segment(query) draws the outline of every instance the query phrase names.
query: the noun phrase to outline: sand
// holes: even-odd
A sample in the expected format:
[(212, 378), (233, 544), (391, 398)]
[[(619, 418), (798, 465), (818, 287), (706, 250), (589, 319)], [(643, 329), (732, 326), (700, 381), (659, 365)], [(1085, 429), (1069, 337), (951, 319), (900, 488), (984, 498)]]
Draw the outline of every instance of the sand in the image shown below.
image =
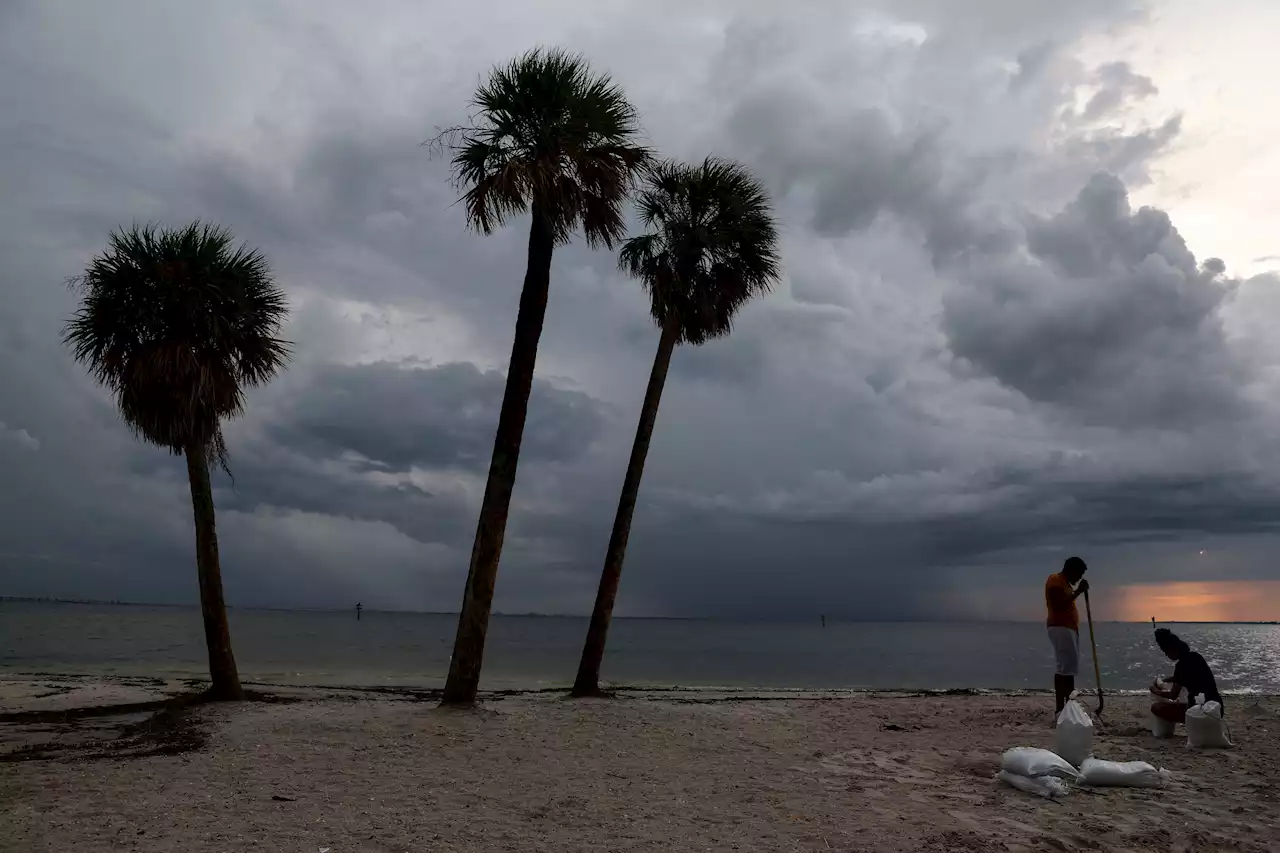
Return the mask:
[(636, 692), (611, 700), (571, 701), (545, 694), (496, 697), (474, 712), (445, 711), (413, 694), (294, 690), (279, 701), (156, 712), (136, 705), (118, 715), (63, 719), (15, 712), (67, 710), (69, 696), (127, 696), (127, 703), (162, 700), (182, 687), (147, 681), (112, 684), (9, 678), (1, 682), (0, 849), (18, 851), (379, 851), (1007, 851), (1280, 851), (1280, 701), (1234, 699), (1230, 722), (1241, 748), (1227, 752), (1191, 752), (1182, 740), (1157, 742), (1142, 730), (1145, 703), (1139, 698), (1111, 698), (1095, 751), (1102, 758), (1149, 761), (1172, 770), (1174, 782), (1162, 790), (1077, 791), (1061, 803), (1041, 800), (993, 782), (1000, 752), (1013, 745), (1053, 745), (1046, 696), (778, 695)]

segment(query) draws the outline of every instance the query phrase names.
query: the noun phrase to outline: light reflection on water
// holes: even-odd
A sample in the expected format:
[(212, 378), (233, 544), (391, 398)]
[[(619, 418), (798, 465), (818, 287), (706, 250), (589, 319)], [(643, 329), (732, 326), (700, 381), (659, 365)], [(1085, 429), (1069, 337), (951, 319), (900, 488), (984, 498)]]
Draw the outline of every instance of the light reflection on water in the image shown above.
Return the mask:
[(1240, 626), (1224, 625), (1197, 626), (1199, 649), (1221, 681), (1225, 683), (1246, 685), (1275, 683), (1280, 676), (1280, 626), (1259, 626), (1263, 630), (1249, 631), (1230, 630)]
[[(1042, 689), (1051, 684), (1052, 654), (1042, 625), (1027, 623), (840, 623), (752, 622), (721, 620), (619, 619), (614, 623), (604, 669), (605, 679), (626, 684), (789, 688)], [(446, 671), (455, 623), (455, 616), (365, 611), (360, 623), (349, 613), (232, 610), (231, 622), (237, 660), (247, 681), (300, 684), (440, 686)], [(207, 666), (198, 608), (35, 604), (4, 602), (0, 604), (0, 670), (199, 677)], [(486, 656), (484, 687), (566, 686), (575, 671), (587, 620), (567, 617), (498, 617), (494, 618)], [(1171, 628), (1207, 658), (1224, 692), (1280, 694), (1280, 625), (1170, 624)], [(1143, 691), (1155, 675), (1169, 675), (1173, 665), (1153, 645), (1149, 623), (1099, 623), (1096, 627), (1105, 688)], [(1088, 638), (1084, 636), (1081, 687), (1093, 684)]]

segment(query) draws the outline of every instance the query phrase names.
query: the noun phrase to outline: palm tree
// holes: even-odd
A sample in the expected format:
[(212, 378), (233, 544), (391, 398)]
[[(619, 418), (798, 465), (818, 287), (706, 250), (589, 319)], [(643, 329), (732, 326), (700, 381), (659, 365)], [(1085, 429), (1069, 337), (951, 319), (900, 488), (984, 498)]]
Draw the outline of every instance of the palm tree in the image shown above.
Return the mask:
[(275, 336), (288, 310), (283, 292), (275, 286), (268, 263), (260, 252), (234, 244), (230, 231), (197, 222), (177, 230), (135, 226), (111, 233), (106, 251), (91, 261), (85, 273), (72, 281), (82, 293), (81, 306), (66, 327), (64, 339), (95, 379), (112, 392), (125, 423), (142, 439), (185, 457), (194, 512), (197, 571), (211, 678), (209, 699), (236, 700), (243, 698), (230, 639), (223, 594), (210, 479), (210, 464), (227, 465), (221, 422), (242, 412), (245, 388), (269, 381), (288, 359), (289, 345)]
[(494, 70), (472, 98), (477, 113), (470, 125), (440, 135), (451, 150), (455, 184), (460, 188), (469, 226), (488, 236), (511, 217), (529, 211), (531, 216), (527, 261), (506, 383), (443, 700), (445, 704), (472, 704), (477, 693), (490, 612), (548, 295), (553, 251), (580, 228), (589, 245), (611, 248), (625, 236), (623, 205), (650, 156), (647, 148), (636, 143), (640, 131), (636, 111), (607, 75), (593, 73), (582, 56), (537, 48)]
[(729, 333), (735, 312), (754, 296), (767, 292), (780, 275), (777, 234), (766, 193), (748, 170), (733, 162), (710, 158), (696, 166), (667, 162), (653, 168), (638, 201), (639, 215), (649, 232), (626, 241), (620, 253), (619, 267), (642, 281), (651, 298), (651, 314), (661, 332), (622, 489), (586, 640), (572, 696), (598, 695), (600, 670), (643, 470), (670, 361), (677, 344), (697, 345)]

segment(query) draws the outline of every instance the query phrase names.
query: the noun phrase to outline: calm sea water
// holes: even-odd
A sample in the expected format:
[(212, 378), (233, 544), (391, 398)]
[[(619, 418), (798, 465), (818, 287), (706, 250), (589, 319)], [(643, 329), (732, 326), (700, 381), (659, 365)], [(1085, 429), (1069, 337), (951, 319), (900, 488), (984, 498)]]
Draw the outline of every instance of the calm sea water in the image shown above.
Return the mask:
[[(1042, 625), (1023, 623), (827, 623), (752, 622), (711, 620), (618, 619), (613, 624), (604, 671), (606, 681), (631, 685), (851, 689), (1044, 688), (1052, 675), (1051, 651)], [(270, 683), (344, 686), (441, 686), (447, 668), (455, 622), (453, 616), (366, 611), (358, 623), (352, 613), (236, 610), (230, 616), (236, 655), (244, 680)], [(207, 666), (198, 608), (17, 603), (0, 601), (0, 671), (201, 677)], [(487, 647), (484, 688), (564, 687), (573, 679), (587, 620), (565, 617), (494, 617)], [(1280, 694), (1280, 626), (1199, 624), (1170, 626), (1208, 659), (1224, 691)], [(1168, 674), (1172, 666), (1153, 646), (1149, 624), (1104, 623), (1096, 626), (1104, 686), (1112, 690), (1142, 690), (1156, 673)], [(1093, 684), (1090, 663), (1080, 685)], [(1087, 634), (1082, 649), (1088, 661)]]

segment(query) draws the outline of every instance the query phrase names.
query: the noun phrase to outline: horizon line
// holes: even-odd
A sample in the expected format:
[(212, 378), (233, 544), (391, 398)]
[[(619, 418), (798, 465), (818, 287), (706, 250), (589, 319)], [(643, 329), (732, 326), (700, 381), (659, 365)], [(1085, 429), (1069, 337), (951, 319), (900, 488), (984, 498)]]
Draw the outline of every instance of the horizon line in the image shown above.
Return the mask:
[[(1034, 624), (1040, 623), (1038, 619), (919, 618), (864, 619), (828, 614), (815, 614), (805, 617), (790, 615), (766, 616), (736, 616), (614, 615), (614, 619), (681, 621), (804, 622), (819, 621), (824, 616), (833, 622), (873, 624), (911, 623)], [(166, 607), (199, 609), (199, 603), (152, 602), (96, 599), (79, 599), (33, 596), (0, 596), (0, 603), (16, 603), (138, 607)], [(226, 609), (266, 612), (319, 613), (352, 613), (357, 608), (271, 606), (265, 605), (228, 605)], [(1278, 625), (1280, 620), (1163, 620), (1159, 624), (1195, 625), (1234, 624), (1259, 625)], [(495, 610), (491, 615), (509, 618), (550, 618), (587, 619), (590, 614), (582, 613), (506, 612)], [(458, 611), (439, 611), (361, 607), (361, 613), (377, 613), (457, 617)], [(1147, 620), (1112, 620), (1096, 620), (1108, 624), (1147, 624)]]

